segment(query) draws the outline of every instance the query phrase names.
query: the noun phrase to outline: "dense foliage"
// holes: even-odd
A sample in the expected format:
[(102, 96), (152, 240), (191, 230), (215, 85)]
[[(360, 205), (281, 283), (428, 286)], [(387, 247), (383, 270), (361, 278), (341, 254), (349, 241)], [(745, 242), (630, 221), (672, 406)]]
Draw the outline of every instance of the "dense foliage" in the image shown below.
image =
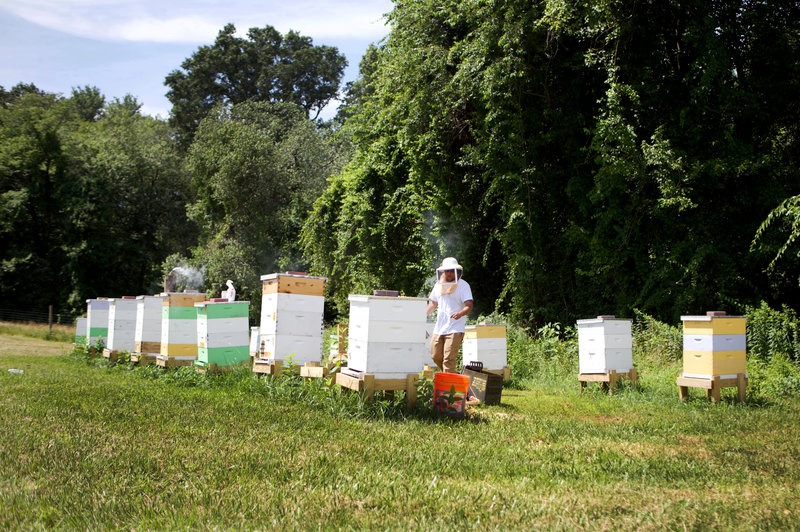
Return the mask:
[(396, 2), (389, 36), (377, 52), (360, 104), (346, 124), (357, 141), (358, 154), (317, 203), (307, 229), (318, 237), (305, 240), (318, 272), (333, 277), (335, 290), (391, 286), (409, 293), (419, 293), (438, 256), (455, 253), (466, 266), (480, 310), (507, 310), (516, 321), (540, 324), (600, 313), (630, 315), (634, 307), (674, 322), (680, 314), (718, 307), (741, 310), (744, 303), (797, 301), (798, 262), (789, 260), (767, 274), (762, 270), (782, 245), (777, 235), (750, 250), (751, 240), (771, 209), (798, 191), (798, 143), (800, 64), (797, 35), (800, 9), (795, 2), (680, 2), (600, 1), (498, 2), (452, 1)]
[(212, 45), (202, 46), (165, 80), (173, 106), (170, 123), (142, 116), (133, 97), (108, 103), (95, 87), (78, 88), (68, 97), (44, 93), (29, 84), (0, 91), (0, 293), (10, 305), (38, 307), (51, 303), (78, 308), (85, 297), (154, 291), (168, 261), (184, 256), (206, 269), (206, 290), (218, 292), (229, 277), (246, 293), (257, 291), (259, 274), (300, 267), (328, 277), (329, 299), (346, 312), (348, 294), (386, 287), (411, 295), (425, 294), (435, 265), (446, 255), (457, 255), (474, 290), (477, 315), (498, 311), (531, 330), (600, 313), (631, 316), (635, 310), (671, 324), (681, 315), (719, 308), (742, 313), (765, 302), (768, 308), (795, 307), (800, 300), (797, 203), (800, 191), (800, 102), (800, 8), (795, 1), (580, 1), (398, 0), (388, 18), (391, 34), (362, 57), (360, 78), (348, 84), (339, 115), (327, 125), (313, 119), (337, 93), (345, 61), (339, 52), (293, 32), (283, 35), (266, 25), (238, 38), (232, 25), (225, 26)]
[(183, 211), (190, 192), (188, 178), (166, 123), (139, 113), (139, 105), (131, 96), (107, 104), (96, 88), (75, 89), (70, 98), (44, 93), (34, 87), (20, 85), (3, 94), (0, 110), (0, 247), (3, 256), (0, 271), (0, 295), (6, 308), (41, 309), (50, 304), (61, 310), (84, 310), (86, 297), (146, 293), (155, 290), (153, 273), (167, 254), (184, 249), (196, 236)]

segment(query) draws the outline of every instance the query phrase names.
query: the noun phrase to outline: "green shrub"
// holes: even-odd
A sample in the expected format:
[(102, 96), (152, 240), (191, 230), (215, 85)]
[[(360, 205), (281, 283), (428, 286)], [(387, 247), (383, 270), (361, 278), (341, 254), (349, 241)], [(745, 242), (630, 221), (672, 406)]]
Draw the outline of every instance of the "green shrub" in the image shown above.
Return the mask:
[(575, 328), (565, 327), (557, 323), (550, 323), (538, 329), (534, 335), (529, 334), (525, 329), (515, 326), (507, 326), (507, 349), (508, 363), (512, 370), (512, 383), (520, 385), (522, 381), (543, 381), (548, 382), (559, 381), (568, 376), (574, 376), (577, 371), (578, 355)]
[(768, 361), (778, 355), (796, 363), (800, 363), (800, 323), (795, 311), (785, 306), (779, 311), (771, 308), (763, 301), (760, 307), (749, 307), (746, 312), (747, 322), (747, 337), (748, 357), (764, 361)]
[(634, 362), (641, 361), (657, 362), (661, 361), (666, 362), (681, 360), (683, 347), (682, 331), (681, 327), (673, 326), (662, 322), (634, 308), (633, 337), (633, 356)]

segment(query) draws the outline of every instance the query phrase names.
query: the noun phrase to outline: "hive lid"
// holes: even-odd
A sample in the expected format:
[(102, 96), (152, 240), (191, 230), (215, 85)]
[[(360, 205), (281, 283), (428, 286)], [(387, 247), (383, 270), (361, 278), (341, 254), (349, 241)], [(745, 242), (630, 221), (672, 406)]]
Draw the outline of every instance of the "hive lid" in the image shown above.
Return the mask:
[(398, 296), (391, 296), (369, 295), (351, 294), (348, 296), (348, 300), (351, 301), (363, 302), (373, 300), (412, 301), (427, 301), (427, 298), (418, 297)]
[(629, 322), (633, 321), (629, 318), (618, 318), (614, 315), (599, 315), (595, 318), (577, 320), (576, 324), (588, 324), (601, 323), (609, 321), (620, 321)]
[(261, 281), (269, 280), (273, 280), (282, 277), (290, 277), (310, 279), (319, 279), (327, 281), (327, 278), (318, 276), (314, 276), (308, 275), (303, 272), (290, 272), (283, 273), (275, 273), (263, 275), (260, 278)]

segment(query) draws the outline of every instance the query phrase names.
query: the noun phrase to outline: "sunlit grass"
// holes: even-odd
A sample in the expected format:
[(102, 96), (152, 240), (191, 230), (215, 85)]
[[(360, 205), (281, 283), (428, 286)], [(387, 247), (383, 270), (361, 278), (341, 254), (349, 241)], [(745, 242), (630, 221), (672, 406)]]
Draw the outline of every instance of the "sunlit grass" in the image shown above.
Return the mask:
[[(786, 529), (795, 528), (800, 511), (796, 488), (800, 480), (800, 456), (795, 450), (800, 433), (800, 400), (737, 404), (730, 393), (716, 406), (697, 393), (681, 404), (674, 383), (677, 367), (642, 367), (641, 388), (622, 387), (612, 397), (591, 386), (581, 395), (576, 376), (529, 381), (530, 389), (505, 389), (501, 406), (478, 408), (467, 421), (441, 421), (421, 415), (403, 416), (401, 408), (363, 413), (356, 397), (328, 390), (323, 383), (257, 378), (243, 370), (216, 377), (198, 377), (190, 371), (135, 370), (88, 365), (79, 359), (2, 351), (0, 357), (0, 528), (359, 528), (467, 528)], [(24, 375), (10, 374), (5, 368), (27, 364)]]

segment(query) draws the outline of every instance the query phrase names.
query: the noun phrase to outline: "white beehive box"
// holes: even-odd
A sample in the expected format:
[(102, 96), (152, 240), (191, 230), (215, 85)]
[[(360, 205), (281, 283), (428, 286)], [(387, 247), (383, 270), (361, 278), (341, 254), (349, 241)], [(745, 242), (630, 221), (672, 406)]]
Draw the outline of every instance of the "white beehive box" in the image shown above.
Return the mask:
[(426, 338), (426, 316), (427, 300), (423, 298), (349, 295), (350, 307), (348, 338), (348, 369), (375, 375), (378, 378), (401, 378), (413, 373), (419, 373), (430, 360), (430, 356)]
[(579, 355), (579, 370), (581, 374), (606, 373), (613, 370), (619, 373), (634, 369), (632, 357), (632, 320), (599, 315), (596, 319), (577, 320)]
[(154, 355), (160, 353), (160, 348), (162, 321), (162, 297), (155, 295), (143, 295), (137, 296), (136, 319), (136, 327), (134, 337), (134, 352), (142, 354), (149, 354)]
[(87, 318), (83, 317), (76, 318), (76, 322), (75, 345), (86, 345), (87, 339)]
[(104, 298), (98, 298), (94, 299), (87, 299), (87, 342), (90, 346), (100, 341), (105, 345), (108, 341), (108, 325), (109, 301)]
[[(324, 306), (324, 290), (326, 279), (298, 273), (275, 273), (262, 276), (262, 291), (261, 314), (257, 335), (256, 353), (263, 344), (259, 359), (269, 362), (284, 361), (291, 359), (293, 363), (302, 364), (309, 362), (320, 362), (322, 358), (322, 349)], [(252, 344), (249, 350), (253, 351)]]
[(465, 366), (471, 362), (481, 362), (484, 369), (495, 371), (504, 369), (507, 365), (507, 348), (506, 327), (502, 325), (472, 325), (466, 326), (464, 340), (462, 346), (462, 364)]
[(136, 325), (136, 299), (132, 296), (109, 299), (109, 306), (108, 339), (107, 348), (112, 351), (126, 351), (130, 352), (134, 350), (134, 341)]

